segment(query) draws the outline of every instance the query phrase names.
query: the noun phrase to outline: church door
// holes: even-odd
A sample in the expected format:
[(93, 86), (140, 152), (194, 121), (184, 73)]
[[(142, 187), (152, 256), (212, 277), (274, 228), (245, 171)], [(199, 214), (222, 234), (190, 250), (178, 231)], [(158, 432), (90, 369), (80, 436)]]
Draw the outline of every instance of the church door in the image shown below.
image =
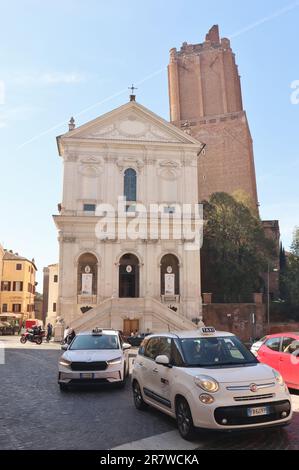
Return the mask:
[(119, 298), (135, 298), (139, 297), (139, 262), (136, 256), (132, 254), (127, 254), (122, 257), (120, 261), (119, 272)]
[(124, 322), (123, 330), (123, 334), (126, 336), (130, 336), (131, 334), (132, 333), (139, 332), (139, 320), (133, 319), (135, 320), (125, 319)]

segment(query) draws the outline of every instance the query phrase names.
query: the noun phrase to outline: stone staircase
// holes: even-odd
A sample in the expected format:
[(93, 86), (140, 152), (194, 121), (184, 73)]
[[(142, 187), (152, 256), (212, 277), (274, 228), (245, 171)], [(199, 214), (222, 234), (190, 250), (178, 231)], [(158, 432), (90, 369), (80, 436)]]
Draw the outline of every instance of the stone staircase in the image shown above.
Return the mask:
[(96, 307), (81, 316), (72, 322), (70, 326), (77, 332), (88, 330), (96, 327), (105, 328), (113, 328), (123, 330), (123, 321), (127, 318), (139, 320), (139, 328), (141, 332), (149, 331), (154, 332), (161, 332), (189, 330), (194, 330), (202, 325), (197, 326), (189, 319), (175, 312), (157, 300), (152, 298), (137, 298), (131, 299), (111, 298), (105, 300)]

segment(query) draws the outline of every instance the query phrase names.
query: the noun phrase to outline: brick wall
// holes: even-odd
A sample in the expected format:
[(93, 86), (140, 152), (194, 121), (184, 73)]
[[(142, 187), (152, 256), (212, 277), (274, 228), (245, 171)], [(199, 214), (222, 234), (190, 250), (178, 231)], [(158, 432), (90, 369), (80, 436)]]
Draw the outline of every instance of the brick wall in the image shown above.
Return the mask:
[[(262, 304), (256, 304), (252, 303), (244, 304), (216, 304), (203, 305), (203, 320), (206, 326), (214, 326), (216, 329), (224, 331), (229, 331), (235, 334), (243, 341), (248, 341), (252, 338), (259, 338), (263, 336), (265, 332), (266, 306)], [(255, 325), (252, 320), (253, 312), (255, 315)]]
[(287, 332), (299, 332), (299, 323), (292, 322), (289, 323), (272, 323), (271, 322), (269, 330), (267, 327), (267, 333), (269, 334), (273, 334)]

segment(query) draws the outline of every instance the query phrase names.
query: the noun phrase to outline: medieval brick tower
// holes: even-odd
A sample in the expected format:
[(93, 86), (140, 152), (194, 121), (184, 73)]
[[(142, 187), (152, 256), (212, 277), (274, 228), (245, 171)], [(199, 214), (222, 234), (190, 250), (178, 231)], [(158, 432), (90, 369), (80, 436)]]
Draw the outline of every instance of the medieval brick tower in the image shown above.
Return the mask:
[(256, 209), (258, 204), (252, 140), (246, 115), (243, 108), (240, 78), (234, 55), (228, 39), (220, 39), (218, 26), (213, 26), (207, 35), (205, 41), (201, 44), (191, 45), (184, 42), (179, 52), (176, 48), (170, 50), (170, 62), (168, 66), (170, 107), (171, 122), (207, 144), (206, 151), (199, 159), (199, 200), (208, 199), (213, 192), (242, 193)]

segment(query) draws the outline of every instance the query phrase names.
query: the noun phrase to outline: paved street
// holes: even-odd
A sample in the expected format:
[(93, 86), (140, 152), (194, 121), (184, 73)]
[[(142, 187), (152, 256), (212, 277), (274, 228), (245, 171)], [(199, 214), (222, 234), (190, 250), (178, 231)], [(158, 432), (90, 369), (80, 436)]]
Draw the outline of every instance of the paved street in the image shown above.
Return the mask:
[(18, 343), (18, 338), (0, 337), (1, 345), (5, 345), (5, 364), (0, 366), (0, 390), (1, 396), (0, 419), (0, 449), (137, 449), (137, 448), (150, 450), (169, 449), (299, 449), (299, 395), (294, 395), (294, 402), (297, 409), (292, 424), (287, 428), (279, 430), (258, 431), (233, 434), (206, 433), (198, 436), (197, 442), (187, 443), (179, 437), (173, 420), (160, 413), (153, 410), (142, 412), (135, 410), (132, 399), (129, 380), (125, 390), (112, 389), (88, 390), (76, 390), (61, 394), (57, 385), (57, 363), (60, 353), (60, 346), (54, 344), (37, 346), (33, 344), (23, 346)]

